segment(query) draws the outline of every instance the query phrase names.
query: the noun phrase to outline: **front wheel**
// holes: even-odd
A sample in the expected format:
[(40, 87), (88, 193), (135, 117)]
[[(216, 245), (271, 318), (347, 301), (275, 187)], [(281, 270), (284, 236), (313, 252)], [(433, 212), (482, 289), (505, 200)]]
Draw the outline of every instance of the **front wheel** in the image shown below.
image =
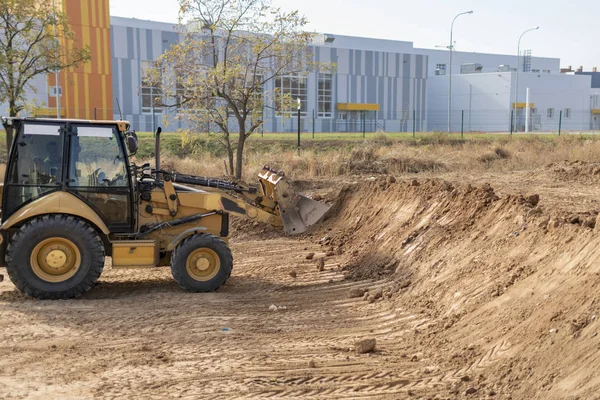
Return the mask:
[(183, 289), (193, 292), (211, 292), (216, 290), (224, 284), (231, 274), (233, 262), (233, 258), (230, 249), (224, 241), (215, 235), (207, 234), (197, 234), (187, 238), (179, 244), (172, 255), (171, 264), (171, 268), (173, 276), (176, 281)]
[(33, 219), (21, 227), (12, 238), (7, 248), (6, 265), (7, 271), (12, 281), (19, 290), (30, 296), (40, 299), (64, 299), (76, 297), (90, 289), (97, 281), (103, 269), (105, 254), (103, 243), (96, 231), (88, 223), (72, 216), (62, 215), (50, 215)]

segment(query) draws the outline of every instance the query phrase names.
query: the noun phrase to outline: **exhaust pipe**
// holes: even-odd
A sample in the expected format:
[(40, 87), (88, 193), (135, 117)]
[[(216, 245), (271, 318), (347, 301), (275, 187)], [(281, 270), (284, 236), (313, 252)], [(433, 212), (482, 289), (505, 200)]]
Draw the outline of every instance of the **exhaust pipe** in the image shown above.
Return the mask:
[(157, 182), (160, 181), (160, 172), (159, 174), (160, 166), (160, 135), (162, 131), (162, 127), (158, 127), (155, 134), (155, 171), (156, 169), (155, 176), (156, 174), (155, 179)]

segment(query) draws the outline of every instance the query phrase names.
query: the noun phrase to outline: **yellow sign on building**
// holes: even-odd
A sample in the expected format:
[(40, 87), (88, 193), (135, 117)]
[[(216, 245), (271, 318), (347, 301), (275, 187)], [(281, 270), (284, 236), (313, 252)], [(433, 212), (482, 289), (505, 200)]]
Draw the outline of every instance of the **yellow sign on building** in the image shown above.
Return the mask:
[(337, 110), (342, 111), (378, 111), (380, 108), (379, 104), (359, 103), (337, 103)]
[[(524, 102), (520, 102), (516, 103), (516, 108), (526, 108), (526, 103)], [(529, 103), (529, 107), (532, 108), (536, 107), (535, 106), (535, 103)], [(515, 104), (513, 101), (512, 106), (512, 108), (515, 108)]]

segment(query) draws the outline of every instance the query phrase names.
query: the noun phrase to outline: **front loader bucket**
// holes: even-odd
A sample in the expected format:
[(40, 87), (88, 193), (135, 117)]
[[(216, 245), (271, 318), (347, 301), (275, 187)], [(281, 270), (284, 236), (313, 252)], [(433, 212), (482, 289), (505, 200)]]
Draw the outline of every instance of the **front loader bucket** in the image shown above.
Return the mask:
[(288, 207), (282, 206), (281, 202), (279, 206), (283, 223), (284, 229), (287, 234), (297, 234), (305, 232), (309, 227), (318, 222), (329, 209), (330, 207), (324, 204), (299, 194), (297, 194), (295, 204)]
[(299, 234), (305, 232), (308, 228), (316, 223), (323, 217), (330, 207), (323, 203), (311, 199), (296, 192), (292, 185), (288, 182), (283, 173), (275, 171), (265, 167), (259, 175), (260, 178), (267, 181), (263, 186), (266, 195), (272, 198), (278, 205), (285, 232), (288, 234)]

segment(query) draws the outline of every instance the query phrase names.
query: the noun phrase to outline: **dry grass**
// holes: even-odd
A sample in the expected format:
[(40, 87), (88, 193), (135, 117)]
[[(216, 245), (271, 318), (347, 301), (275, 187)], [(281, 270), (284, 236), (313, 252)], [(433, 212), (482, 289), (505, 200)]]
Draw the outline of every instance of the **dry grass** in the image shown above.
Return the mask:
[[(285, 171), (291, 178), (302, 179), (317, 177), (330, 177), (365, 174), (390, 174), (397, 175), (406, 174), (433, 173), (441, 171), (502, 171), (534, 169), (550, 163), (566, 161), (600, 161), (600, 140), (567, 135), (550, 141), (534, 137), (526, 139), (507, 141), (470, 141), (462, 143), (446, 143), (440, 133), (440, 140), (424, 145), (402, 142), (390, 143), (384, 135), (354, 147), (347, 147), (312, 150), (301, 150), (300, 154), (292, 150), (283, 150), (276, 147), (265, 153), (253, 151), (247, 153), (244, 160), (244, 177), (253, 176), (266, 164)], [(224, 159), (205, 154), (197, 157), (180, 158), (172, 155), (164, 155), (164, 166), (183, 173), (219, 176), (225, 175)]]
[[(377, 136), (372, 140), (353, 146), (331, 147), (307, 150), (301, 150), (300, 154), (293, 150), (285, 149), (276, 145), (260, 151), (248, 151), (244, 159), (244, 176), (248, 178), (256, 175), (265, 164), (283, 170), (293, 179), (304, 179), (316, 177), (330, 177), (371, 174), (387, 174), (398, 175), (407, 174), (434, 173), (442, 171), (503, 171), (535, 169), (548, 164), (566, 161), (579, 161), (596, 162), (600, 160), (600, 139), (568, 135), (550, 140), (534, 137), (514, 140), (450, 142), (445, 141), (441, 132), (437, 141), (430, 141), (426, 144), (391, 141), (383, 134)], [(204, 176), (226, 176), (224, 159), (207, 152), (182, 158), (172, 154), (162, 154), (162, 165), (164, 169)], [(5, 166), (0, 164), (0, 176), (4, 175)]]

